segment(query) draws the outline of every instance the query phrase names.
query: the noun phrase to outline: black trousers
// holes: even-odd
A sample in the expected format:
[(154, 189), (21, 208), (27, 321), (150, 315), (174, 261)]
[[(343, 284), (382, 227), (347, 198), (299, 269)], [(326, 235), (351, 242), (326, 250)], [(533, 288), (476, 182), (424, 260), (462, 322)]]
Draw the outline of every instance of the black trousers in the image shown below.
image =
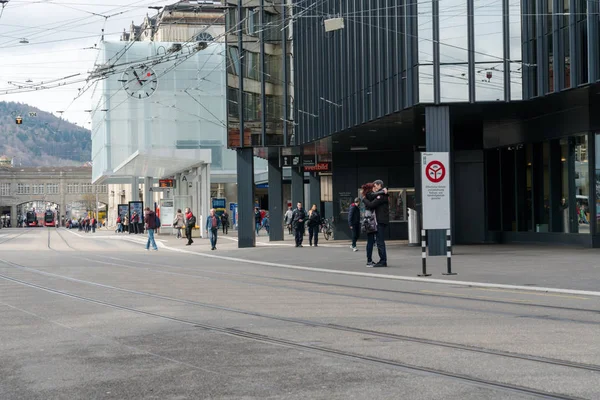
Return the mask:
[(298, 246), (302, 245), (304, 233), (305, 231), (303, 224), (302, 226), (295, 227), (295, 241), (297, 246)]
[(188, 244), (194, 243), (193, 242), (192, 237), (192, 227), (190, 226), (186, 226), (185, 231), (186, 238), (188, 239)]
[(356, 247), (356, 244), (358, 240), (360, 237), (361, 229), (360, 224), (358, 224), (352, 226), (352, 247)]
[(313, 227), (314, 226), (309, 227), (309, 242), (312, 246), (313, 242), (316, 247), (318, 244), (318, 237), (319, 227), (318, 225)]

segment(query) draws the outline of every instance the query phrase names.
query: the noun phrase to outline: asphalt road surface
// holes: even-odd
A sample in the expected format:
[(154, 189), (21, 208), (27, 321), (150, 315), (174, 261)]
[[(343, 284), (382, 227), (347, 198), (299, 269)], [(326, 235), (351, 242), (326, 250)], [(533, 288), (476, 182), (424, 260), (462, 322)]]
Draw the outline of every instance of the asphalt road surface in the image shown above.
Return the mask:
[[(0, 399), (475, 399), (600, 399), (600, 296), (487, 288), (455, 284), (415, 282), (287, 268), (228, 259), (210, 252), (190, 254), (167, 250), (147, 251), (138, 243), (99, 237), (79, 237), (61, 228), (1, 229), (0, 234)], [(310, 251), (291, 252), (287, 263), (294, 264), (295, 257), (310, 265)], [(237, 257), (234, 249), (227, 256)]]

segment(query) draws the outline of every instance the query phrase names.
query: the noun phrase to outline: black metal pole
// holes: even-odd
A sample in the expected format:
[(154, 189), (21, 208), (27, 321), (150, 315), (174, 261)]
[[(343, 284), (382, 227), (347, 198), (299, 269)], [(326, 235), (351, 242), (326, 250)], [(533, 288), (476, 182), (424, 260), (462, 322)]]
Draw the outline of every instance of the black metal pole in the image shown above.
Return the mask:
[(421, 236), (422, 258), (422, 274), (417, 275), (423, 277), (427, 276), (431, 276), (431, 274), (427, 274), (426, 268), (427, 252), (426, 230), (422, 229), (424, 230), (421, 230)]
[(447, 249), (447, 272), (442, 274), (445, 275), (457, 275), (457, 273), (452, 273), (451, 263), (452, 255), (452, 246), (451, 231), (449, 228), (446, 232), (446, 237), (447, 243), (446, 241)]

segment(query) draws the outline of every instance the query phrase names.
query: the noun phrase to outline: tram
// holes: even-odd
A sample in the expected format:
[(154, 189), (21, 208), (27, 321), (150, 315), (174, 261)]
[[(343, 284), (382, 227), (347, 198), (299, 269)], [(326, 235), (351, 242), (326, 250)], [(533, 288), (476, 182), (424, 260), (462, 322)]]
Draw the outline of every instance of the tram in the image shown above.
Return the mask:
[(54, 227), (55, 225), (56, 220), (55, 219), (55, 214), (53, 211), (49, 210), (47, 210), (44, 215), (44, 226), (49, 227)]
[(36, 213), (33, 211), (27, 211), (26, 216), (26, 223), (28, 227), (35, 227), (39, 226)]

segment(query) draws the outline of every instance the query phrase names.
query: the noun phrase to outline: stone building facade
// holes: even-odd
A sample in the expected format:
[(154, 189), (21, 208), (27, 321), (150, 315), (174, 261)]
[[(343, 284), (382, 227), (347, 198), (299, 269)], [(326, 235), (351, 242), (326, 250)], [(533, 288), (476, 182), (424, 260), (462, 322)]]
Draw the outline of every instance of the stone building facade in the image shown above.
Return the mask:
[(46, 209), (50, 208), (59, 212), (61, 219), (76, 216), (76, 210), (88, 209), (95, 212), (98, 204), (108, 204), (108, 190), (107, 185), (91, 185), (92, 171), (91, 167), (32, 167), (22, 168), (0, 167), (0, 213), (3, 221), (9, 219), (13, 227), (17, 226), (17, 218), (33, 204)]

